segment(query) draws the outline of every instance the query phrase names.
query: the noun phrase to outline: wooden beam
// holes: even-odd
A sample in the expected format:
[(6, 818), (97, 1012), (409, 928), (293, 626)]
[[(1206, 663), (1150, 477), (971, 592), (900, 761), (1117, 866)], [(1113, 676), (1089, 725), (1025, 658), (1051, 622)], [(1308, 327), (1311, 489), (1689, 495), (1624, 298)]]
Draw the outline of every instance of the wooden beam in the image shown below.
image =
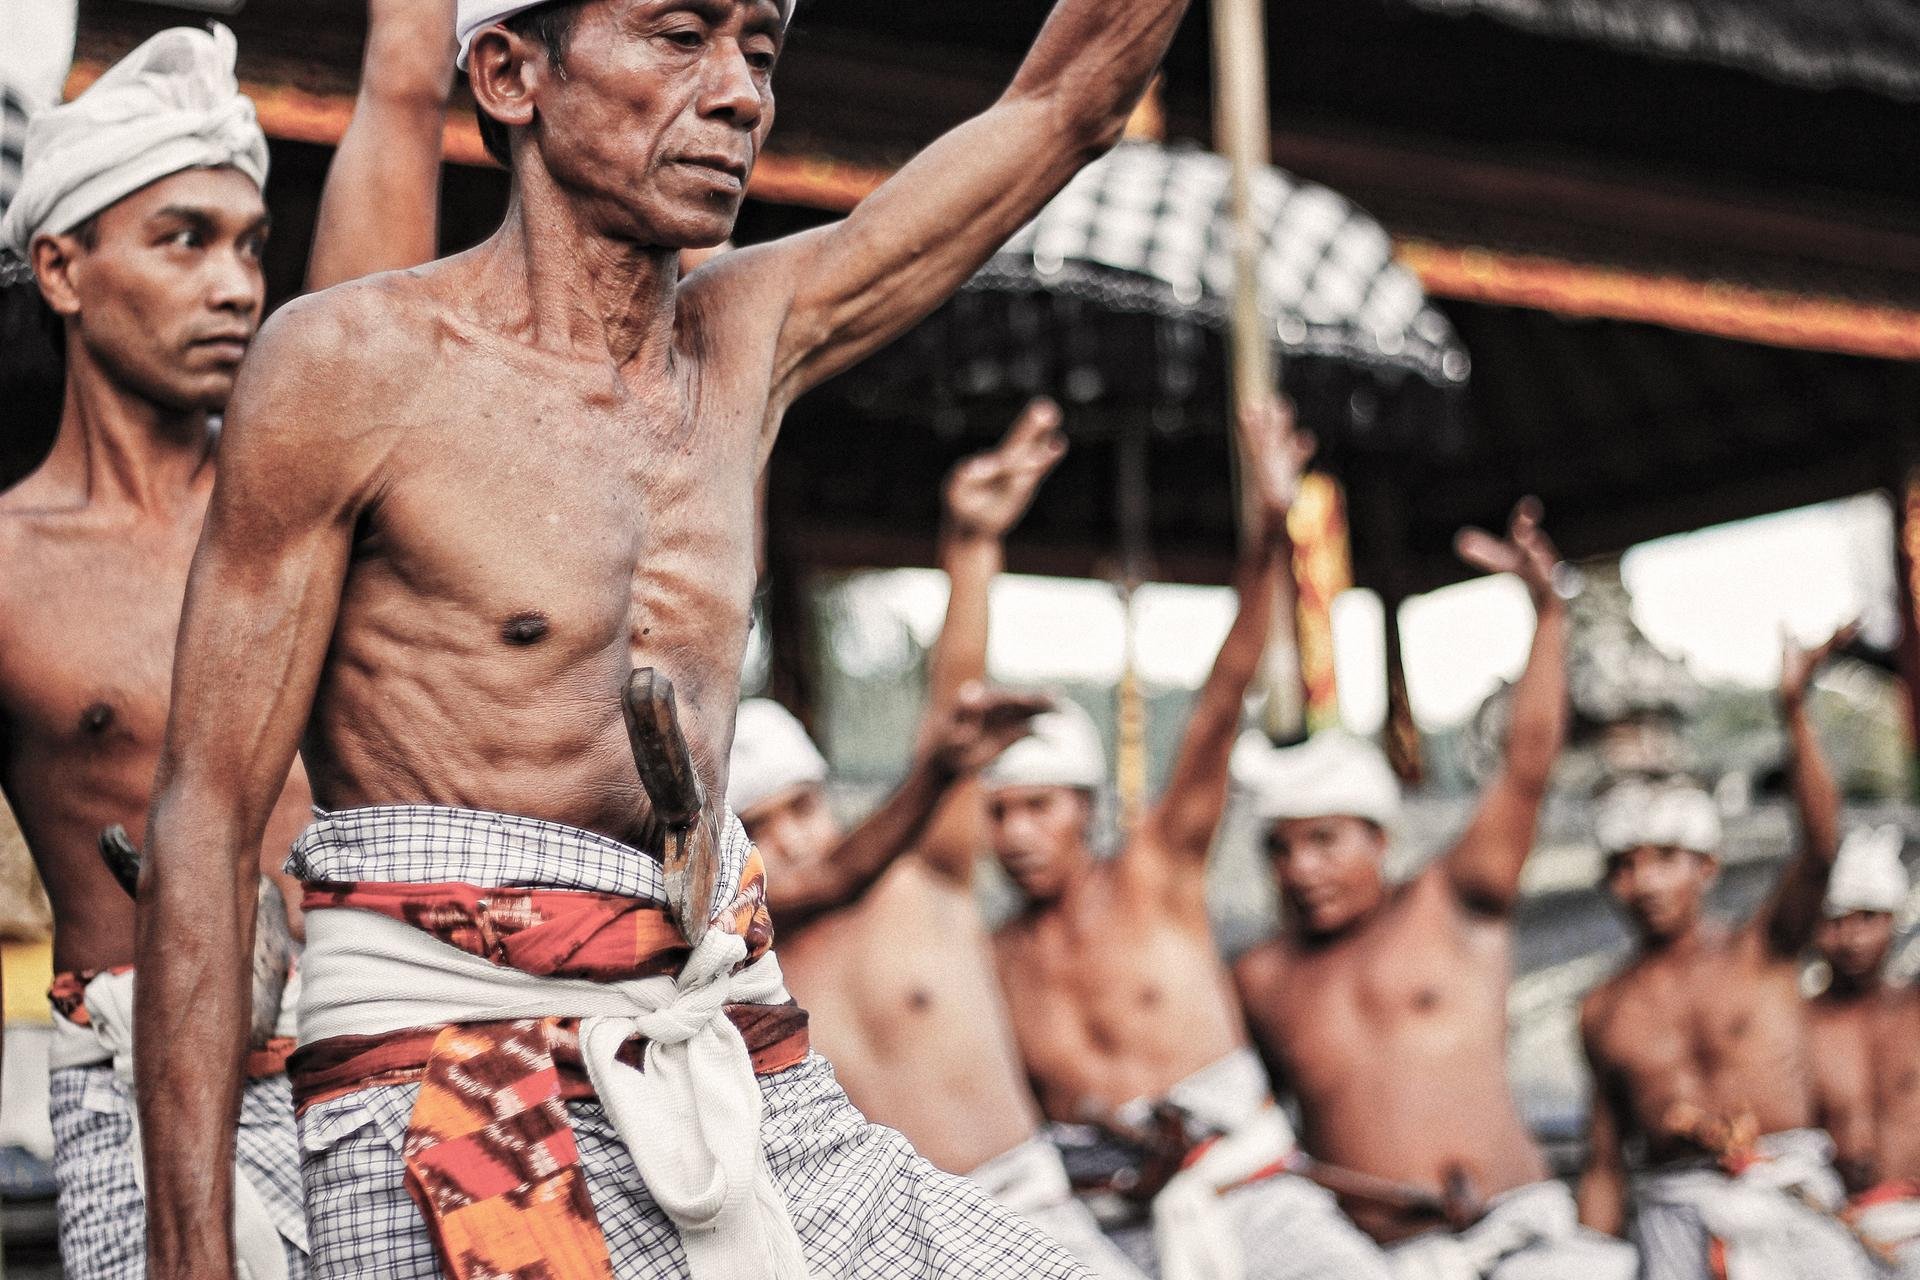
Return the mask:
[(1903, 360), (1920, 359), (1920, 311), (1804, 294), (1574, 263), (1540, 255), (1502, 253), (1404, 238), (1396, 246), (1398, 257), (1418, 274), (1429, 294), (1588, 318), (1630, 321), (1781, 347)]
[[(886, 180), (888, 172), (817, 156), (769, 153), (761, 155), (750, 185), (750, 194), (760, 200), (833, 211), (847, 211)], [(262, 128), (270, 138), (329, 146), (337, 146), (352, 116), (354, 98), (345, 94), (311, 92), (287, 85), (242, 81), (241, 90), (253, 100)], [(495, 167), (486, 152), (473, 117), (454, 112), (448, 120), (443, 144), (445, 157), (450, 163), (480, 167)], [(107, 68), (101, 61), (83, 60), (76, 63), (65, 90), (69, 99), (91, 85)]]

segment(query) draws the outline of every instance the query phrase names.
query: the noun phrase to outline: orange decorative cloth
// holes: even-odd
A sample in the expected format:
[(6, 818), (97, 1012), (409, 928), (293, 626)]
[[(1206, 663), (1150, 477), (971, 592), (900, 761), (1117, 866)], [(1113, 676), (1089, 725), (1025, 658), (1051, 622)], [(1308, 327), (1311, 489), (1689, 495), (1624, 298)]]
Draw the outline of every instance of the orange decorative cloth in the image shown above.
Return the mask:
[[(420, 1083), (404, 1150), (408, 1190), (425, 1219), (446, 1276), (459, 1280), (601, 1280), (612, 1275), (607, 1247), (588, 1189), (565, 1104), (594, 1097), (580, 1054), (579, 1020), (555, 1017), (427, 1028), (385, 1036), (337, 1036), (300, 1048), (291, 1065), (296, 1104), (302, 1108), (370, 1086)], [(305, 911), (360, 910), (390, 917), (474, 956), (535, 976), (609, 982), (676, 974), (690, 950), (662, 905), (616, 895), (570, 890), (371, 882), (309, 885)], [(726, 1014), (744, 1038), (756, 1073), (766, 1075), (797, 1065), (809, 1054), (805, 1012), (788, 1005), (727, 1005)], [(767, 953), (773, 939), (757, 852), (749, 858), (740, 891), (713, 924), (746, 940), (749, 963)], [(639, 1068), (646, 1043), (634, 1039), (621, 1048), (620, 1060)]]

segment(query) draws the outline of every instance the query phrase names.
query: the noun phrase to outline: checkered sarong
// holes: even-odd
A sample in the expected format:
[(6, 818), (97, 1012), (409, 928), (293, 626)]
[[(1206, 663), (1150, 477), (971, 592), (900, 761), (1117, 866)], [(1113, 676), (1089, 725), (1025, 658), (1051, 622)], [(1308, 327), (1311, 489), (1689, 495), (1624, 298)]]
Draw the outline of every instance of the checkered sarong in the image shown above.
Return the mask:
[[(824, 1060), (813, 1057), (760, 1079), (766, 1109), (760, 1134), (772, 1177), (784, 1196), (811, 1269), (824, 1278), (1084, 1276), (1056, 1247), (990, 1201), (970, 1183), (933, 1170), (895, 1133), (871, 1125), (848, 1103)], [(327, 895), (350, 883), (440, 885), (464, 897), (480, 886), (538, 887), (637, 899), (664, 910), (658, 863), (613, 840), (534, 819), (406, 806), (325, 815), (298, 842), (289, 869)], [(436, 1277), (443, 1274), (431, 1234), (407, 1186), (407, 1151), (415, 1133), (421, 1083), (406, 1078), (314, 1097), (300, 1115), (314, 1276)], [(565, 1106), (594, 1213), (616, 1276), (687, 1275), (680, 1235), (640, 1181), (631, 1156), (597, 1102), (570, 1097)], [(751, 847), (735, 822), (725, 838), (714, 912), (726, 914), (746, 876)]]
[(1673, 1168), (1641, 1174), (1635, 1181), (1634, 1237), (1642, 1252), (1642, 1280), (1713, 1280), (1715, 1276), (1774, 1275), (1835, 1280), (1872, 1280), (1871, 1263), (1838, 1216), (1844, 1192), (1829, 1164), (1833, 1146), (1826, 1133), (1798, 1129), (1759, 1138), (1758, 1157), (1736, 1175), (1713, 1167)]
[[(50, 1077), (51, 1117), (55, 1140), (54, 1170), (58, 1189), (59, 1245), (66, 1280), (138, 1280), (145, 1275), (145, 1215), (133, 1157), (134, 1105), (129, 1087), (117, 1078), (110, 1064), (57, 1069)], [(298, 1234), (303, 1225), (301, 1174), (291, 1098), (285, 1076), (250, 1081), (243, 1090), (237, 1135), (238, 1161), (283, 1235)], [(289, 1276), (297, 1280), (308, 1275), (307, 1258), (296, 1246), (285, 1244)]]

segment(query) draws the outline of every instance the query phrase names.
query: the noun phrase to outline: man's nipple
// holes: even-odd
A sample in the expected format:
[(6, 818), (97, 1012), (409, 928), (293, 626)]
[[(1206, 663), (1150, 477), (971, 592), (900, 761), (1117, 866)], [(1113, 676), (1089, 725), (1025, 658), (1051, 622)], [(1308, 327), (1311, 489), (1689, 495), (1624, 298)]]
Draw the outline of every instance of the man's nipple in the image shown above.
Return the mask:
[(548, 618), (538, 611), (523, 611), (508, 618), (503, 624), (501, 630), (502, 639), (507, 643), (520, 646), (530, 646), (544, 639), (549, 634), (550, 626)]

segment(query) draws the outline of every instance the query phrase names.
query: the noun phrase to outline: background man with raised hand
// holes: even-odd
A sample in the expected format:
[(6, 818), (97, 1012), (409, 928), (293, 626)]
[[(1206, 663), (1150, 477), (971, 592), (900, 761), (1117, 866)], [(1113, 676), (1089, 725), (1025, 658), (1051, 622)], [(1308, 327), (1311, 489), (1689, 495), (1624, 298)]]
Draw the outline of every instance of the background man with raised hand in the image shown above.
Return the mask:
[(1831, 972), (1830, 984), (1809, 1005), (1811, 1050), (1819, 1124), (1835, 1140), (1836, 1164), (1850, 1197), (1847, 1218), (1887, 1276), (1900, 1280), (1920, 1280), (1920, 985), (1893, 985), (1886, 973), (1898, 917), (1910, 894), (1909, 876), (1900, 860), (1905, 837), (1898, 825), (1853, 831), (1842, 843), (1827, 890), (1824, 915), (1816, 934), (1816, 947)]
[[(1140, 1274), (1104, 1236), (1069, 1186), (1058, 1152), (1043, 1135), (995, 975), (991, 946), (973, 894), (982, 816), (974, 781), (983, 731), (994, 708), (976, 689), (985, 676), (990, 585), (1004, 564), (1004, 540), (1066, 448), (1055, 406), (1039, 401), (1028, 408), (998, 448), (964, 462), (947, 481), (939, 559), (950, 580), (946, 620), (932, 653), (930, 694), (918, 750), (906, 781), (853, 833), (842, 832), (827, 803), (827, 763), (797, 721), (778, 704), (758, 699), (742, 704), (730, 766), (729, 798), (768, 866), (768, 901), (782, 928), (782, 964), (792, 990), (809, 1011), (811, 1033), (855, 1105), (873, 1121), (900, 1130), (935, 1167), (971, 1177), (1000, 1203), (1029, 1219), (1100, 1276), (1139, 1280)], [(996, 751), (1013, 737), (1000, 734), (983, 744)], [(1013, 710), (1044, 709), (1044, 702), (1021, 702)]]
[(1527, 587), (1537, 618), (1531, 654), (1513, 692), (1505, 755), (1470, 824), (1451, 848), (1404, 885), (1389, 884), (1384, 864), (1400, 800), (1397, 782), (1376, 747), (1337, 733), (1279, 752), (1251, 738), (1237, 766), (1250, 787), (1289, 924), (1283, 934), (1241, 956), (1234, 974), (1256, 1040), (1279, 1086), (1299, 1102), (1303, 1146), (1354, 1221), (1385, 1249), (1396, 1275), (1601, 1280), (1632, 1277), (1635, 1259), (1623, 1245), (1578, 1230), (1571, 1194), (1554, 1180), (1519, 1116), (1507, 1083), (1505, 1059), (1513, 929), (1521, 875), (1566, 729), (1567, 607), (1554, 588), (1559, 557), (1540, 525), (1537, 503), (1518, 507), (1505, 540), (1472, 530), (1458, 540), (1462, 557), (1483, 571), (1514, 573)]
[[(774, 116), (772, 83), (791, 12), (773, 0), (462, 0), (461, 61), (515, 186), (503, 227), (476, 249), (410, 274), (380, 276), (288, 306), (263, 332), (229, 413), (214, 504), (189, 592), (141, 920), (143, 1083), (155, 1275), (224, 1280), (232, 1274), (225, 1183), (206, 1174), (228, 1151), (239, 1070), (227, 1048), (243, 1011), (251, 844), (298, 744), (325, 815), (303, 835), (291, 865), (309, 885), (299, 1079), (314, 1267), (319, 1275), (489, 1274), (544, 1264), (555, 1274), (1067, 1275), (1077, 1269), (1043, 1238), (857, 1115), (806, 1042), (780, 980), (756, 862), (739, 827), (720, 813), (754, 583), (754, 488), (788, 404), (924, 318), (1121, 132), (1185, 11), (1184, 0), (1060, 0), (1005, 96), (903, 169), (842, 222), (719, 257), (681, 281), (678, 253), (727, 239)], [(645, 797), (620, 704), (636, 666), (670, 678), (705, 813), (668, 833)], [(685, 835), (715, 872), (706, 902), (677, 871), (671, 904), (659, 855)], [(504, 1130), (491, 1107), (522, 1106)]]
[[(1207, 918), (1206, 862), (1227, 801), (1230, 757), (1240, 724), (1243, 699), (1260, 665), (1273, 618), (1291, 608), (1290, 549), (1285, 520), (1311, 443), (1293, 431), (1290, 411), (1271, 403), (1250, 411), (1244, 423), (1259, 500), (1235, 576), (1239, 609), (1191, 713), (1165, 792), (1110, 860), (1090, 847), (1096, 797), (1107, 773), (1099, 735), (1085, 712), (1069, 703), (1035, 721), (1033, 735), (1009, 749), (984, 773), (994, 852), (1024, 899), (1021, 911), (994, 935), (997, 960), (1027, 1072), (1051, 1121), (1091, 1127), (1098, 1137), (1090, 1159), (1124, 1158), (1135, 1201), (1152, 1198), (1152, 1258), (1166, 1274), (1312, 1277), (1380, 1274), (1367, 1246), (1318, 1190), (1293, 1178), (1272, 1178), (1224, 1199), (1221, 1190), (1283, 1159), (1292, 1141), (1252, 1052)], [(1122, 1228), (1118, 1236), (1137, 1251), (1140, 1233)], [(1205, 1150), (1154, 1151), (1166, 1140)]]
[(1844, 1280), (1864, 1274), (1865, 1258), (1836, 1216), (1844, 1199), (1828, 1136), (1818, 1130), (1805, 1010), (1799, 988), (1799, 960), (1814, 939), (1839, 841), (1840, 800), (1805, 707), (1812, 676), (1851, 630), (1808, 652), (1788, 644), (1779, 685), (1793, 789), (1800, 816), (1800, 847), (1757, 914), (1738, 928), (1725, 928), (1706, 917), (1706, 896), (1717, 874), (1721, 829), (1713, 797), (1685, 782), (1632, 780), (1616, 786), (1602, 798), (1595, 820), (1597, 838), (1607, 857), (1606, 886), (1629, 920), (1637, 943), (1628, 965), (1585, 997), (1580, 1028), (1593, 1080), (1588, 1157), (1578, 1190), (1583, 1223), (1621, 1234), (1630, 1204), (1646, 1280), (1701, 1280), (1727, 1273)]
[[(153, 37), (72, 103), (36, 115), (28, 136), (24, 182), (0, 229), (0, 249), (30, 260), (42, 297), (63, 322), (67, 355), (64, 411), (51, 455), (0, 502), (0, 778), (49, 892), (55, 915), (55, 1040), (50, 1084), (63, 1269), (68, 1277), (136, 1277), (144, 1274), (144, 1230), (130, 1069), (135, 910), (100, 854), (104, 828), (144, 830), (167, 713), (173, 649), (186, 577), (213, 486), (214, 418), (226, 404), (264, 304), (266, 142), (235, 82), (232, 35), (180, 28)], [(303, 1273), (306, 1241), (297, 1145), (284, 1065), (292, 1040), (268, 1040), (274, 1011), (261, 1009), (239, 1108), (240, 1224), (255, 1277)], [(322, 227), (315, 250), (334, 279), (432, 251), (441, 125), (404, 129), (365, 104), (342, 151), (377, 152), (412, 178), (384, 187), (379, 236), (355, 235), (340, 217)], [(373, 6), (367, 75), (445, 97), (451, 86), (452, 5), (383, 0)], [(274, 804), (247, 862), (277, 872), (310, 804), (304, 775), (279, 778)], [(336, 169), (324, 193), (328, 207), (366, 207), (372, 196), (362, 176)], [(262, 950), (263, 962), (284, 963), (287, 923), (277, 917), (279, 945)], [(250, 1042), (245, 1026), (223, 1047), (236, 1055)]]

